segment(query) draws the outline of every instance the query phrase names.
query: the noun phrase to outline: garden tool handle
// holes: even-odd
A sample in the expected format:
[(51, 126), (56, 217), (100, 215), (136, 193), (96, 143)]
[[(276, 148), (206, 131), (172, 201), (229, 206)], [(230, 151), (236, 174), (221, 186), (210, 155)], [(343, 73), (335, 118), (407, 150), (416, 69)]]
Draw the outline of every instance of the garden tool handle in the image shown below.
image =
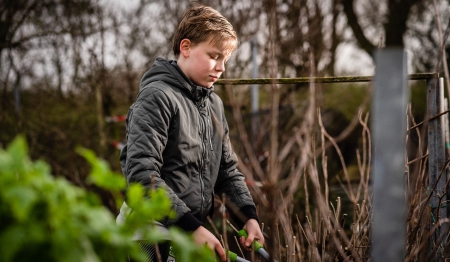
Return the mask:
[[(255, 239), (252, 243), (252, 249), (257, 252), (260, 249), (264, 247), (256, 240)], [(240, 229), (242, 230), (238, 231), (238, 235), (241, 237), (244, 236), (246, 240), (248, 238), (248, 234), (246, 230), (244, 229)]]
[(224, 251), (227, 253), (227, 257), (231, 260), (229, 261), (236, 262), (251, 262), (247, 260), (241, 257), (240, 257), (235, 253), (231, 251), (227, 250)]
[[(237, 254), (229, 250), (224, 249), (225, 252), (229, 261), (234, 262), (250, 262), (250, 261), (238, 256)], [(216, 252), (217, 259), (220, 261), (218, 253)]]
[[(258, 253), (267, 261), (271, 261), (270, 258), (269, 254), (267, 252), (260, 243), (256, 240), (254, 240), (251, 245), (253, 250)], [(238, 235), (241, 237), (243, 236), (246, 238), (248, 238), (248, 234), (246, 230), (244, 229), (240, 229), (242, 230), (238, 231)], [(272, 260), (274, 261), (276, 262), (276, 260)]]

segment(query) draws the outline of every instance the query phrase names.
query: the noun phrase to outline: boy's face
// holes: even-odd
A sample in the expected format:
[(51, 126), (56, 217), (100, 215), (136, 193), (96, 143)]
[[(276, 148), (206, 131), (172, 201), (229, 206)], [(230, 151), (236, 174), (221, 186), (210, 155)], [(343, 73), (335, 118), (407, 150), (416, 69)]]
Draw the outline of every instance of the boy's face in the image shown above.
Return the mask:
[(181, 51), (179, 59), (179, 63), (180, 67), (186, 75), (194, 84), (209, 88), (216, 82), (225, 70), (225, 64), (231, 55), (230, 45), (226, 43), (219, 46), (212, 43), (212, 36), (206, 40), (193, 46), (189, 40), (185, 39), (181, 41), (180, 46)]

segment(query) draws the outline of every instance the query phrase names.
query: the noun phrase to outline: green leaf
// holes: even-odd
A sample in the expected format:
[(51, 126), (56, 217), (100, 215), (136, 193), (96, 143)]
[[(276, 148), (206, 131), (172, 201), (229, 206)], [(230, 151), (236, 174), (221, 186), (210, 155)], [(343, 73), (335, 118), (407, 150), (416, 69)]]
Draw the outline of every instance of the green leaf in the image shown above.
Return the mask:
[(115, 173), (111, 171), (107, 162), (101, 159), (98, 159), (93, 151), (79, 147), (75, 150), (88, 161), (92, 165), (92, 169), (88, 178), (86, 182), (94, 184), (102, 188), (113, 191), (118, 191), (122, 190), (126, 188), (126, 182), (122, 175)]
[(29, 215), (32, 206), (37, 200), (37, 195), (35, 191), (31, 188), (26, 186), (17, 185), (10, 188), (6, 188), (4, 192), (4, 196), (6, 200), (14, 204), (10, 206), (15, 217), (19, 221), (24, 221)]
[(14, 159), (17, 161), (21, 161), (23, 159), (28, 159), (28, 149), (27, 145), (26, 140), (23, 135), (19, 135), (11, 142), (7, 149), (8, 154)]

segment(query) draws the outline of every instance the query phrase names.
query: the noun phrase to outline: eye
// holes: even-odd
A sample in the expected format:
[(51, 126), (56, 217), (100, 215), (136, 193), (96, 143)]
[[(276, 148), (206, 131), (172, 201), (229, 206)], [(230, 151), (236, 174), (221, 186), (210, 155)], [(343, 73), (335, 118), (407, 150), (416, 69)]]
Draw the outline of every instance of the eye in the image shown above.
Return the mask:
[(218, 56), (216, 55), (210, 55), (211, 59), (217, 60), (218, 58)]

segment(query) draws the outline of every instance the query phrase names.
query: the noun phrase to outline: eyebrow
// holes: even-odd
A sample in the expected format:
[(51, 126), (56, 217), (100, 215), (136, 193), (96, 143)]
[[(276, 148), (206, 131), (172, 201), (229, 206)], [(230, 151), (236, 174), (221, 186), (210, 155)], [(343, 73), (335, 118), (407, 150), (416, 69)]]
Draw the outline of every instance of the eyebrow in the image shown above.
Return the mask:
[(212, 56), (225, 57), (225, 54), (223, 52), (217, 51), (209, 51), (208, 54)]
[[(231, 52), (227, 52), (227, 50), (223, 51), (225, 52), (214, 50), (208, 52), (209, 55), (216, 55), (224, 57), (225, 61), (227, 61), (231, 56)], [(216, 46), (215, 48), (217, 48)]]

